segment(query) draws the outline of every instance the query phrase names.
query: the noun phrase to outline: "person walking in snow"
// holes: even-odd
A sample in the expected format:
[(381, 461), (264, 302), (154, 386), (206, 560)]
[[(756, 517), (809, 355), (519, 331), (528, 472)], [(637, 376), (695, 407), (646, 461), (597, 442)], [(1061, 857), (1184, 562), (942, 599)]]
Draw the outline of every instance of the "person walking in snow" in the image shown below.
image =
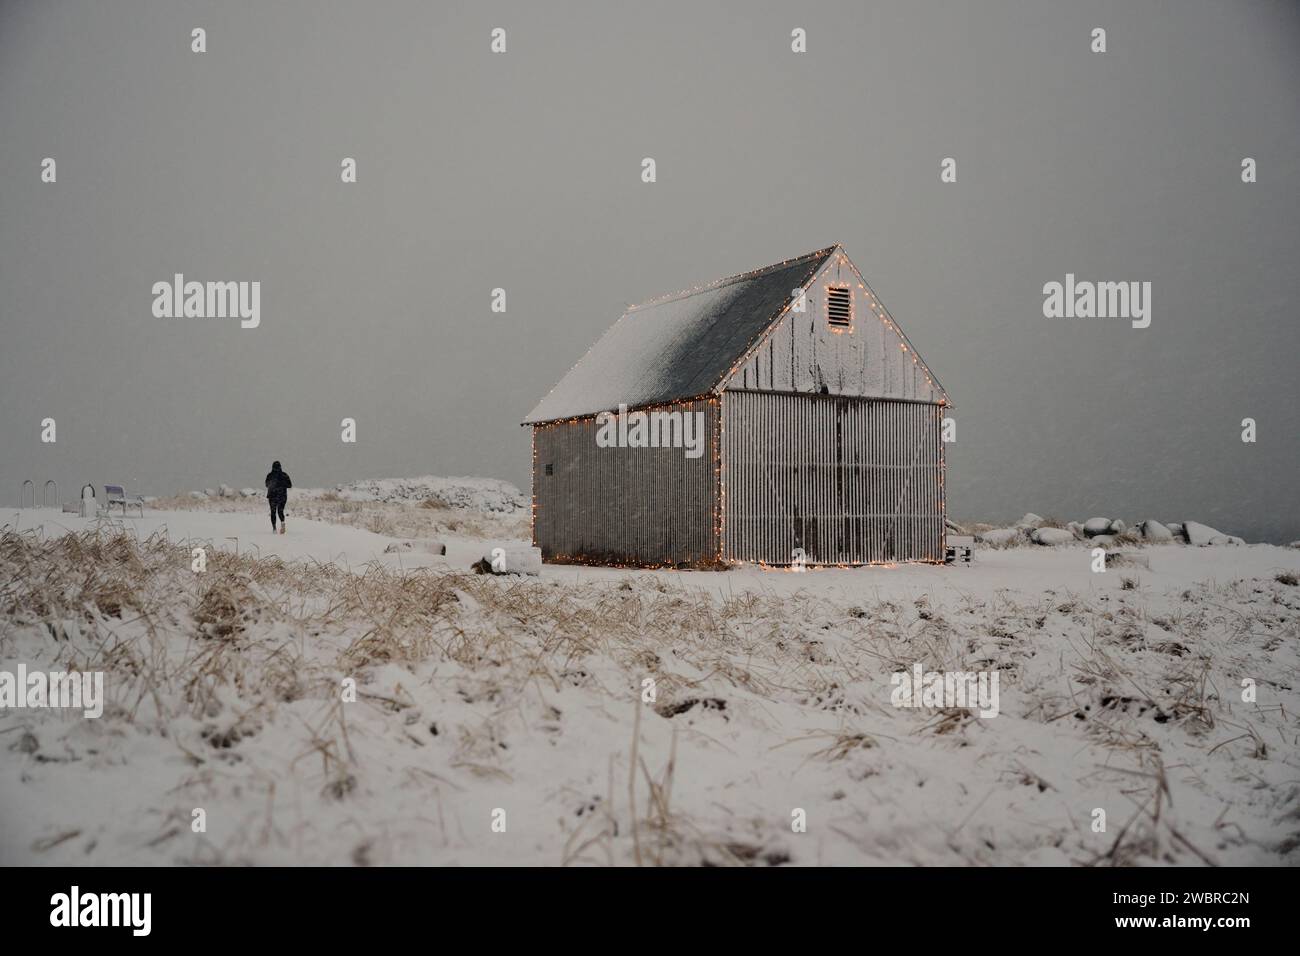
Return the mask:
[(275, 461), (265, 481), (270, 509), (273, 532), (276, 533), (276, 522), (278, 513), (280, 525), (279, 534), (285, 534), (285, 521), (284, 508), (287, 501), (287, 490), (292, 487), (290, 476), (282, 470), (280, 461)]

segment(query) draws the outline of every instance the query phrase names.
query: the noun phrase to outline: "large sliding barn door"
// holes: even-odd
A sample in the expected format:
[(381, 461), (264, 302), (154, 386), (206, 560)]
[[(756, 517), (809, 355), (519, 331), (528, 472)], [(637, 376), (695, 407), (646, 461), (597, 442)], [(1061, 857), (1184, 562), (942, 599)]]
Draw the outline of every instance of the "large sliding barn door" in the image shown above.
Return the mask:
[(855, 564), (942, 559), (943, 517), (941, 406), (924, 403), (824, 396), (725, 391), (723, 398), (722, 464), (724, 556), (728, 559), (782, 565), (793, 563), (801, 551), (810, 564)]

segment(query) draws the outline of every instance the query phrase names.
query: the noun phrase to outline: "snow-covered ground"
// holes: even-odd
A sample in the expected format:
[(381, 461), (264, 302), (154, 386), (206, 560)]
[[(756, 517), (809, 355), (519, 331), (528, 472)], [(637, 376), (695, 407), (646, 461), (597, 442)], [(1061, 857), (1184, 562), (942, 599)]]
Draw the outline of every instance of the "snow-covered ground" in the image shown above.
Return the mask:
[(312, 561), (359, 569), (374, 561), (390, 568), (409, 568), (433, 566), (466, 568), (482, 555), (484, 547), (519, 543), (515, 538), (472, 538), (450, 534), (441, 536), (449, 551), (445, 557), (419, 551), (385, 552), (386, 548), (410, 539), (404, 536), (377, 534), (364, 528), (298, 517), (303, 505), (297, 502), (286, 511), (288, 534), (272, 534), (268, 515), (260, 499), (250, 510), (147, 510), (142, 518), (133, 513), (124, 519), (116, 511), (110, 519), (85, 519), (53, 509), (26, 509), (5, 514), (6, 523), (19, 529), (29, 529), (48, 536), (103, 528), (118, 529), (142, 539), (158, 534), (175, 543), (226, 550), (255, 557), (276, 557), (289, 561)]
[[(293, 488), (295, 500), (329, 499), (355, 501), (421, 503), (431, 501), (450, 507), (509, 514), (524, 511), (529, 507), (529, 500), (517, 487), (503, 480), (483, 477), (447, 477), (427, 475), (411, 478), (362, 479), (328, 488)], [(264, 490), (257, 488), (244, 488), (237, 490), (224, 484), (217, 487), (189, 492), (192, 499), (264, 498)]]
[[(1147, 564), (1093, 573), (1089, 546), (978, 548), (973, 567), (908, 566), (794, 571), (683, 572), (546, 566), (538, 579), (471, 574), (467, 566), (493, 545), (522, 546), (528, 518), (507, 507), (426, 507), (398, 481), (290, 499), (289, 534), (272, 536), (260, 499), (197, 501), (104, 524), (37, 508), (5, 513), (0, 549), (0, 670), (104, 670), (107, 707), (99, 720), (50, 709), (0, 709), (0, 863), (517, 864), (1294, 864), (1300, 861), (1300, 551), (1269, 546), (1143, 546)], [(998, 672), (999, 716), (982, 719), (965, 710), (893, 707), (892, 673), (923, 669)], [(447, 555), (388, 549), (415, 537), (444, 541)], [(210, 550), (206, 571), (191, 570), (193, 546)], [(1243, 702), (1244, 678), (1255, 681), (1256, 700)], [(203, 809), (206, 832), (193, 831), (194, 810)]]

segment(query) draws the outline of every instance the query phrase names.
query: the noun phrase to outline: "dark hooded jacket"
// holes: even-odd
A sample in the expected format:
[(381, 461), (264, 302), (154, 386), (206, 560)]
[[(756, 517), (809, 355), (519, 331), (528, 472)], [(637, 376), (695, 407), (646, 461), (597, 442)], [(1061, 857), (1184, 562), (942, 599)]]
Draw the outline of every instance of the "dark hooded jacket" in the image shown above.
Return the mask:
[(293, 486), (289, 474), (282, 470), (280, 462), (275, 461), (265, 480), (268, 500), (282, 502), (287, 500), (287, 490)]

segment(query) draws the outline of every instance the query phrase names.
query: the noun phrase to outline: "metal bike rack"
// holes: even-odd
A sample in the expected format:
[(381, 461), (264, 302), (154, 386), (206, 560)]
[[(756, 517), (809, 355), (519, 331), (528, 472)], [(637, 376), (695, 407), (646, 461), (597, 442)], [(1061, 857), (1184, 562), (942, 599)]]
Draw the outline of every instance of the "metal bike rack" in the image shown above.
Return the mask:
[[(54, 492), (54, 504), (56, 507), (59, 503), (57, 489), (57, 483), (52, 479), (48, 479), (43, 487), (42, 500), (43, 508), (47, 508), (51, 507), (49, 500), (49, 492), (52, 485)], [(34, 499), (34, 490), (33, 492), (33, 501)]]
[[(33, 480), (28, 479), (23, 482), (20, 494), (20, 501), (19, 508), (30, 507), (35, 508), (34, 497), (35, 488)], [(29, 506), (24, 504), (27, 494), (29, 486), (31, 490), (31, 505)]]

